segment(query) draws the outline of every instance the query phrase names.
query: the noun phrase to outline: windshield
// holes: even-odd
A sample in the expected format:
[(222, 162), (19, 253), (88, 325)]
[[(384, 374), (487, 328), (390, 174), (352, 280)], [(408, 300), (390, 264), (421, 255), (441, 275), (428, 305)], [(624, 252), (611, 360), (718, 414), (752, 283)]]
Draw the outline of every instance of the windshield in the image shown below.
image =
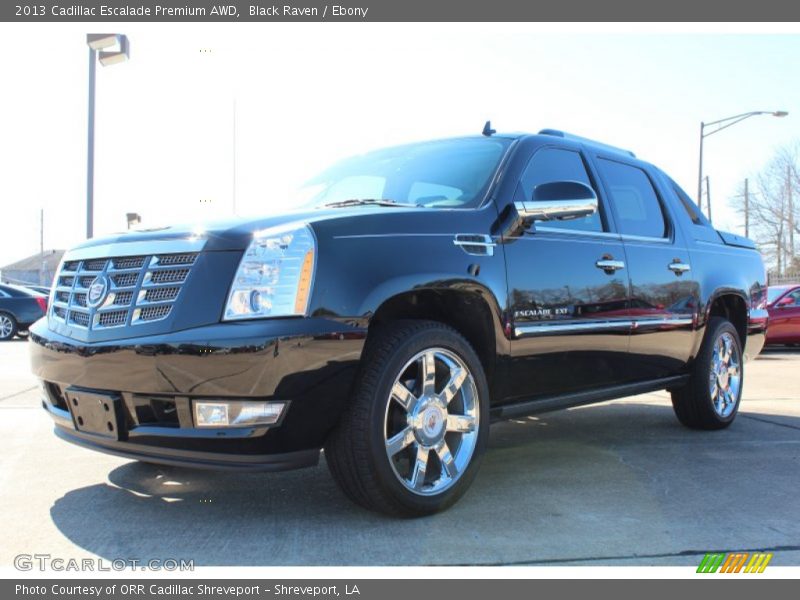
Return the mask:
[(307, 198), (306, 207), (321, 207), (330, 205), (347, 206), (362, 204), (389, 206), (393, 204), (432, 207), (464, 208), (477, 206), (483, 199), (502, 158), (512, 140), (496, 138), (464, 138), (421, 143), (378, 150), (342, 161), (310, 180), (299, 190), (302, 197)]

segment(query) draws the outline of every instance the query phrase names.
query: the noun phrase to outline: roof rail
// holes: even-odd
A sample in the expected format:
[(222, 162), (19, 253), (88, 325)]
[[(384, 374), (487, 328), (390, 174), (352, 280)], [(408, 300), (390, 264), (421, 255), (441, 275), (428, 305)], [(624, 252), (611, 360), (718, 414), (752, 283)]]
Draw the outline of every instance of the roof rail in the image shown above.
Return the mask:
[(539, 135), (549, 135), (577, 142), (590, 144), (612, 152), (625, 154), (635, 158), (635, 154), (631, 151), (623, 149), (610, 145), (587, 138), (567, 133), (561, 130), (549, 129), (543, 129), (539, 131)]

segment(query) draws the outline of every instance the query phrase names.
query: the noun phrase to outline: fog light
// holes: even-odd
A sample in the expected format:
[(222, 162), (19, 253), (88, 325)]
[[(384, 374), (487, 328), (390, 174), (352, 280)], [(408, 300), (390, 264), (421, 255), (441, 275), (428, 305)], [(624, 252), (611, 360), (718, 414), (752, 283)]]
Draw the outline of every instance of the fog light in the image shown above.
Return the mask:
[(215, 400), (211, 401), (193, 401), (195, 423), (196, 427), (237, 427), (275, 424), (281, 416), (286, 406), (286, 402), (247, 401), (239, 400)]

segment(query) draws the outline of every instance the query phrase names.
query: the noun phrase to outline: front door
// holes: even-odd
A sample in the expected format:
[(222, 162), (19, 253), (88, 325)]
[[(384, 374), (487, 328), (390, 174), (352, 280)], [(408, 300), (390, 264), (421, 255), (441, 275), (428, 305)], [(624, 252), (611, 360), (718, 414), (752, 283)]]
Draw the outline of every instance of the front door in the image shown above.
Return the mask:
[[(592, 216), (574, 220), (540, 223), (506, 241), (503, 246), (507, 264), (509, 295), (508, 310), (512, 333), (508, 401), (591, 389), (623, 382), (630, 377), (625, 373), (627, 350), (631, 323), (628, 315), (629, 289), (625, 251), (619, 235), (610, 231), (605, 205), (600, 197), (600, 211)], [(594, 187), (580, 152), (566, 147), (546, 146), (536, 151), (522, 176), (514, 199), (530, 202), (534, 186), (553, 181), (578, 181)]]

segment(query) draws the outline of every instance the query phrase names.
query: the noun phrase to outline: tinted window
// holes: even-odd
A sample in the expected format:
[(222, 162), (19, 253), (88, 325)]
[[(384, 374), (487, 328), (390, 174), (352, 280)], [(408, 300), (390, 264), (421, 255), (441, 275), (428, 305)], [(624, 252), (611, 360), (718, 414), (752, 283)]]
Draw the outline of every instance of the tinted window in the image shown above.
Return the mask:
[(694, 224), (699, 225), (707, 225), (708, 223), (700, 211), (698, 206), (692, 201), (680, 186), (678, 186), (675, 182), (670, 180), (674, 190), (680, 200), (682, 206)]
[(660, 203), (650, 179), (642, 169), (610, 160), (600, 159), (598, 163), (616, 211), (619, 221), (620, 234), (660, 238), (666, 237), (666, 224)]
[[(559, 181), (577, 181), (592, 186), (590, 179), (583, 161), (579, 153), (571, 150), (556, 148), (543, 148), (535, 153), (522, 176), (520, 185), (522, 197), (525, 202), (531, 202), (534, 189), (540, 184)], [(592, 231), (603, 231), (600, 213), (596, 212), (592, 215), (578, 219), (559, 221), (549, 221), (541, 224), (540, 227)]]

